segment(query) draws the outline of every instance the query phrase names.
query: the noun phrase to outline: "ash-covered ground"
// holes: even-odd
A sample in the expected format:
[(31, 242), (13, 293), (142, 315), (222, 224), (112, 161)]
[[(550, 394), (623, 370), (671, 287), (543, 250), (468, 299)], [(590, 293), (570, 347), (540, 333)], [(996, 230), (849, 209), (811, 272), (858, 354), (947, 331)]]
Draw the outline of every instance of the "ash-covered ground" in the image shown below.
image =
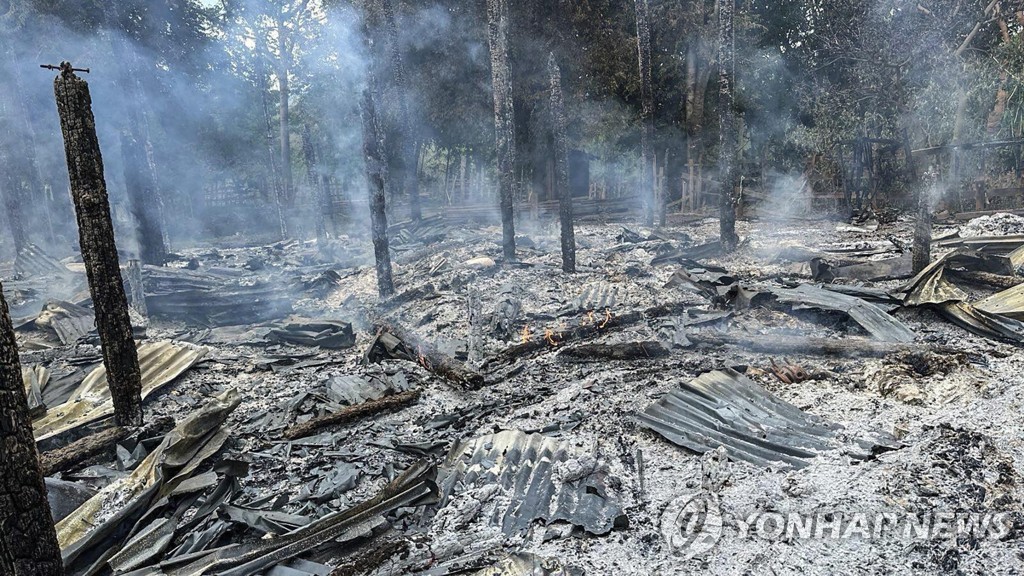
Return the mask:
[[(519, 232), (519, 262), (501, 262), (500, 228), (438, 224), (439, 237), (397, 243), (394, 261), (398, 297), (380, 302), (367, 238), (336, 238), (321, 252), (312, 243), (184, 250), (172, 267), (233, 269), (242, 277), (294, 285), (294, 316), (353, 322), (355, 346), (336, 350), (267, 341), (275, 320), (209, 328), (164, 318), (149, 318), (146, 339), (185, 341), (208, 350), (202, 362), (145, 400), (147, 420), (169, 417), (178, 423), (225, 389), (237, 388), (242, 401), (228, 418), (229, 441), (201, 470), (209, 470), (219, 460), (249, 463), (232, 503), (288, 515), (300, 525), (371, 498), (400, 471), (421, 460), (436, 461), (443, 493), (446, 456), (454, 444), (510, 430), (541, 435), (563, 445), (568, 455), (551, 466), (549, 482), (578, 486), (582, 478), (599, 478), (599, 488), (586, 488), (621, 512), (604, 534), (590, 533), (582, 520), (528, 521), (526, 530), (502, 530), (502, 516), (531, 513), (505, 489), (483, 480), (456, 483), (440, 504), (402, 508), (387, 515), (389, 528), (357, 545), (322, 546), (300, 556), (355, 574), (468, 574), (494, 565), (511, 552), (540, 558), (532, 571), (484, 573), (712, 574), (1016, 574), (1024, 563), (1022, 471), (1024, 467), (1024, 357), (1018, 345), (976, 336), (926, 308), (897, 308), (891, 313), (913, 331), (920, 353), (895, 351), (883, 357), (753, 352), (741, 345), (713, 346), (682, 342), (672, 337), (714, 332), (738, 337), (864, 339), (870, 336), (845, 314), (716, 299), (672, 279), (681, 266), (721, 267), (747, 290), (814, 284), (809, 259), (822, 252), (842, 259), (855, 252), (864, 261), (895, 257), (911, 242), (912, 222), (850, 224), (831, 220), (739, 223), (743, 244), (733, 255), (671, 256), (717, 238), (717, 219), (650, 230), (631, 224), (588, 224), (577, 227), (578, 274), (561, 272), (556, 225), (525, 226)], [(694, 453), (641, 425), (636, 415), (707, 371), (732, 368), (800, 410), (840, 426), (833, 449), (808, 459), (805, 466), (764, 465)], [(748, 519), (824, 515), (923, 515), (1008, 513), (1008, 529), (996, 536), (963, 531), (908, 538), (890, 531), (804, 537), (768, 526), (743, 534)], [(404, 408), (325, 428), (301, 439), (284, 439), (285, 428), (338, 408), (322, 392), (330, 382), (351, 376), (421, 391), (420, 399)], [(363, 361), (381, 319), (410, 330), (426, 343), (485, 376), (477, 390), (451, 383), (414, 360)], [(708, 551), (665, 539), (688, 497), (701, 494), (720, 511), (721, 534)], [(34, 336), (21, 334), (23, 365), (43, 364), (58, 374), (99, 354), (95, 340), (31, 351)], [(625, 360), (576, 356), (564, 351), (584, 345), (660, 341), (668, 353)], [(558, 341), (566, 327), (602, 323), (661, 306), (675, 307), (672, 315), (645, 318), (577, 340)], [(275, 537), (272, 531), (221, 510), (227, 529), (208, 547)], [(860, 460), (847, 448), (859, 437), (890, 434), (897, 445)], [(1013, 234), (1018, 222), (964, 225), (962, 235)], [(800, 365), (812, 379), (786, 384), (772, 373), (772, 363)], [(403, 542), (400, 552), (360, 555), (381, 540)], [(891, 290), (906, 280), (863, 282), (839, 279), (833, 282)], [(118, 462), (106, 455), (87, 464), (116, 469), (133, 448), (129, 442)], [(64, 477), (101, 485), (98, 475), (69, 471)], [(509, 356), (516, 346), (549, 338), (542, 347)], [(702, 515), (696, 528), (717, 536), (720, 531)], [(330, 281), (310, 290), (311, 281), (330, 269)], [(935, 237), (958, 231), (958, 226), (939, 226)], [(485, 460), (481, 467), (501, 471), (500, 460)]]

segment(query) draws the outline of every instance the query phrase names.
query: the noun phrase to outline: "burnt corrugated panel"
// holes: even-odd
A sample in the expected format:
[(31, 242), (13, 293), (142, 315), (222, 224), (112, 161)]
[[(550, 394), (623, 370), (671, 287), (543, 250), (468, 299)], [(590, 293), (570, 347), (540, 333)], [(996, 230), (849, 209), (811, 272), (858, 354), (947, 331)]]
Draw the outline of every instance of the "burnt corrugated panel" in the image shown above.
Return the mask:
[(810, 285), (802, 285), (794, 289), (777, 289), (771, 290), (781, 302), (806, 307), (843, 312), (860, 325), (876, 339), (889, 342), (913, 342), (915, 334), (904, 324), (881, 308), (860, 298), (826, 290)]
[(600, 535), (624, 524), (625, 518), (621, 505), (605, 484), (606, 474), (597, 465), (578, 474), (556, 474), (560, 464), (576, 457), (565, 444), (543, 435), (511, 430), (481, 437), (458, 444), (451, 450), (445, 463), (441, 485), (444, 506), (455, 492), (474, 485), (481, 486), (495, 484), (501, 487), (508, 502), (507, 507), (499, 505), (492, 518), (493, 523), (500, 526), (505, 534), (524, 532), (536, 519), (548, 523), (565, 521), (584, 528), (587, 532)]
[(43, 276), (66, 275), (70, 274), (69, 269), (58, 261), (47, 255), (37, 246), (30, 244), (21, 249), (16, 257), (14, 268), (15, 273), (21, 278)]
[(757, 384), (734, 370), (728, 369), (709, 372), (679, 387), (638, 415), (640, 423), (658, 433), (670, 441), (701, 454), (724, 445), (732, 458), (763, 466), (782, 463), (798, 468), (806, 466), (810, 458), (838, 446), (833, 440), (838, 426), (824, 421), (776, 397)]

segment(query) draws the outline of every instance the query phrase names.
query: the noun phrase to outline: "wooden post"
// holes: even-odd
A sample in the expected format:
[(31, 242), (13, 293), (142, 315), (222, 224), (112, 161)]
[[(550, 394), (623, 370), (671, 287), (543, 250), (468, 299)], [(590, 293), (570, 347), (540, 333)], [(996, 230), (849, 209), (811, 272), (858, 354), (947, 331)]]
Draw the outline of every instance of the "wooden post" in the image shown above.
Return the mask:
[(491, 64), (496, 132), (496, 148), (501, 214), (503, 230), (503, 252), (505, 258), (511, 260), (515, 258), (515, 237), (513, 203), (515, 188), (514, 174), (515, 158), (515, 132), (511, 69), (508, 44), (509, 28), (509, 17), (508, 0), (487, 0), (488, 16), (488, 33)]
[(148, 317), (148, 312), (145, 298), (141, 262), (137, 259), (130, 259), (127, 268), (128, 276), (128, 281), (131, 297), (131, 307), (143, 317)]
[(394, 288), (387, 230), (387, 221), (385, 201), (385, 190), (386, 170), (382, 153), (383, 134), (378, 123), (371, 80), (370, 86), (363, 93), (362, 112), (363, 149), (366, 165), (371, 217), (371, 231), (374, 248), (379, 295), (383, 298), (394, 294)]
[(567, 124), (564, 107), (564, 99), (561, 82), (561, 73), (553, 52), (549, 55), (550, 97), (552, 124), (554, 139), (555, 185), (559, 201), (559, 215), (560, 219), (562, 264), (563, 272), (576, 273), (576, 250), (573, 223), (573, 204), (572, 191), (569, 186)]
[(736, 212), (736, 147), (733, 80), (734, 76), (734, 37), (733, 20), (735, 0), (719, 0), (718, 14), (719, 32), (719, 94), (720, 166), (720, 239), (723, 250), (732, 252), (738, 244), (739, 239), (735, 230)]
[(141, 392), (141, 376), (125, 292), (123, 287), (103, 171), (102, 159), (96, 132), (88, 84), (75, 75), (70, 63), (64, 62), (54, 84), (55, 94), (64, 142), (71, 189), (79, 229), (80, 247), (87, 274), (106, 371), (115, 411), (115, 422), (121, 426), (138, 426), (142, 424)]
[(641, 95), (641, 197), (644, 208), (644, 222), (646, 226), (654, 226), (655, 196), (652, 169), (653, 124), (654, 106), (651, 73), (651, 39), (648, 0), (635, 0), (639, 67)]

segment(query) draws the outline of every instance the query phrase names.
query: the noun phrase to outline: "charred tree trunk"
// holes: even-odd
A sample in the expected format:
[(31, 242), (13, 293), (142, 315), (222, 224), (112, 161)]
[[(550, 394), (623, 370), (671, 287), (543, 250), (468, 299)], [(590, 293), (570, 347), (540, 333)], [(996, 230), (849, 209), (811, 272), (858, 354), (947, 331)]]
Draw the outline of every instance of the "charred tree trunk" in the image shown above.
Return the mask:
[(6, 302), (0, 293), (0, 573), (21, 576), (60, 576), (63, 572), (63, 565), (38, 457), (12, 324)]
[(413, 137), (412, 122), (408, 100), (408, 92), (406, 71), (401, 53), (397, 25), (391, 0), (381, 0), (385, 31), (388, 37), (389, 53), (393, 70), (393, 79), (401, 141), (399, 145), (400, 157), (398, 179), (400, 188), (409, 194), (411, 220), (418, 221), (422, 218), (421, 210), (417, 169), (418, 161), (417, 139)]
[(266, 139), (268, 164), (270, 168), (272, 201), (274, 205), (279, 231), (280, 238), (284, 240), (288, 237), (287, 222), (284, 214), (283, 203), (283, 192), (282, 179), (277, 166), (279, 158), (275, 150), (273, 128), (267, 89), (267, 76), (262, 59), (256, 58), (256, 75), (266, 129)]
[(280, 149), (282, 177), (282, 194), (285, 206), (291, 206), (293, 199), (293, 185), (291, 163), (289, 94), (288, 37), (287, 29), (284, 23), (283, 14), (278, 13), (278, 29), (277, 27), (280, 60), (278, 69), (279, 95), (279, 113)]
[(515, 160), (515, 125), (513, 104), (511, 68), (508, 43), (509, 29), (509, 19), (508, 0), (487, 0), (488, 16), (488, 33), (491, 64), (496, 134), (496, 148), (501, 214), (503, 229), (503, 250), (505, 259), (515, 259), (515, 236), (513, 206), (513, 198), (515, 190), (514, 174)]
[(167, 256), (162, 219), (161, 200), (152, 163), (148, 156), (151, 146), (143, 127), (144, 120), (139, 108), (143, 99), (137, 77), (138, 69), (133, 48), (123, 41), (115, 42), (116, 49), (127, 59), (127, 65), (121, 76), (123, 103), (125, 116), (120, 138), (125, 183), (132, 213), (138, 224), (139, 257), (146, 264), (161, 265), (165, 263)]
[(653, 122), (654, 108), (651, 67), (651, 39), (648, 0), (635, 0), (639, 67), (641, 95), (641, 197), (644, 208), (644, 221), (646, 226), (653, 226), (655, 214), (655, 202), (652, 149), (653, 145)]
[(915, 225), (912, 250), (912, 270), (915, 275), (923, 270), (930, 264), (931, 258), (932, 219), (930, 203), (930, 189), (926, 186), (921, 186), (918, 192), (918, 211)]
[(739, 241), (735, 228), (737, 199), (735, 195), (737, 167), (733, 80), (734, 76), (734, 36), (733, 21), (735, 0), (719, 0), (719, 104), (720, 152), (720, 238), (723, 249), (728, 252), (735, 249)]
[(61, 72), (54, 82), (56, 100), (64, 141), (72, 195), (78, 223), (81, 251), (87, 274), (107, 376), (115, 410), (115, 422), (122, 426), (137, 426), (142, 424), (141, 391), (141, 375), (119, 264), (103, 171), (102, 158), (96, 133), (88, 84), (74, 74), (69, 63), (61, 64)]
[(315, 230), (318, 248), (322, 250), (326, 242), (326, 210), (324, 178), (319, 165), (319, 160), (309, 127), (307, 123), (303, 126), (302, 139), (303, 151), (306, 163), (308, 174), (307, 180), (313, 192), (313, 196), (315, 216)]
[(385, 207), (385, 193), (386, 171), (383, 156), (383, 135), (377, 117), (372, 88), (367, 88), (363, 93), (362, 113), (363, 149), (366, 165), (371, 217), (371, 230), (374, 249), (379, 293), (382, 298), (390, 296), (394, 293), (394, 288), (387, 230), (387, 219)]
[[(25, 208), (26, 204), (21, 183), (14, 170), (5, 169), (0, 187), (2, 194), (8, 224), (16, 254), (20, 252), (28, 243), (25, 225)], [(4, 166), (11, 166), (10, 160), (11, 152), (7, 144), (0, 144), (0, 159)]]
[(564, 107), (564, 99), (561, 82), (561, 73), (553, 52), (549, 58), (551, 119), (554, 139), (555, 183), (559, 200), (559, 209), (561, 236), (562, 268), (566, 273), (576, 273), (576, 250), (573, 223), (573, 200), (569, 182), (567, 131), (567, 122)]

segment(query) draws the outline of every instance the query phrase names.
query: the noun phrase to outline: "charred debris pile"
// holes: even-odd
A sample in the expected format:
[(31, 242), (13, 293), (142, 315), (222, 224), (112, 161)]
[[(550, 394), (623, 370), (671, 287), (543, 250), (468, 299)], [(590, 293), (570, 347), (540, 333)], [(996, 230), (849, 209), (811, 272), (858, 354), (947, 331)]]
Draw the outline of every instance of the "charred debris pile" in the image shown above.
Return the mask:
[[(971, 488), (1004, 495), (972, 502), (979, 509), (1004, 510), (1020, 503), (1019, 479), (1002, 453), (1008, 431), (967, 425), (982, 403), (1009, 393), (998, 358), (1013, 358), (1024, 336), (1024, 306), (1019, 275), (1024, 236), (989, 230), (982, 236), (937, 234), (939, 257), (914, 276), (899, 238), (910, 233), (905, 224), (818, 222), (812, 234), (795, 227), (762, 224), (740, 224), (749, 239), (728, 256), (718, 248), (714, 219), (688, 226), (651, 230), (613, 223), (578, 226), (577, 273), (562, 272), (554, 230), (521, 237), (518, 260), (503, 260), (497, 229), (435, 223), (427, 241), (393, 245), (395, 295), (380, 300), (369, 253), (348, 267), (326, 263), (312, 244), (296, 242), (231, 249), (191, 250), (161, 267), (141, 267), (139, 290), (126, 281), (138, 349), (145, 425), (117, 427), (83, 274), (34, 250), (19, 257), (20, 279), (9, 283), (25, 383), (62, 555), (69, 574), (554, 574), (626, 569), (643, 557), (667, 566), (680, 561), (657, 534), (665, 506), (709, 472), (703, 453), (722, 452), (717, 489), (723, 507), (740, 506), (765, 484), (783, 480), (822, 490), (855, 474), (860, 490), (881, 498), (885, 476), (913, 491), (902, 506), (921, 509), (937, 498), (963, 499)], [(932, 443), (979, 441), (989, 450), (963, 478), (923, 478), (923, 461), (947, 455)], [(778, 494), (790, 506), (821, 506), (821, 498), (795, 491)], [(60, 298), (35, 298), (42, 284), (66, 287)], [(927, 543), (915, 555), (949, 554), (946, 542)]]

